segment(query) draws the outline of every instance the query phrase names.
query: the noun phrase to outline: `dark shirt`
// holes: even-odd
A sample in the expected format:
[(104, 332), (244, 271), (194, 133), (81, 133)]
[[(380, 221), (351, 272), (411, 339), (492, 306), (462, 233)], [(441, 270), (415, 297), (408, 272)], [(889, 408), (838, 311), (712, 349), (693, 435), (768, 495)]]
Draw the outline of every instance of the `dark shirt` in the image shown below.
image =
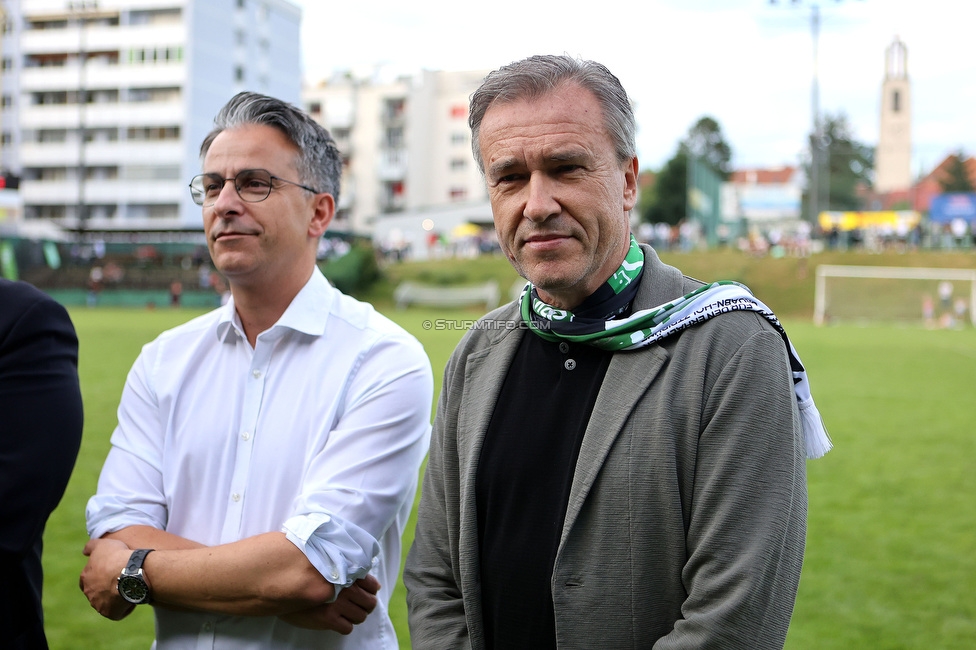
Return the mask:
[(77, 371), (78, 344), (74, 329), (65, 308), (29, 284), (0, 279), (0, 523), (0, 647), (12, 650), (48, 648), (43, 629), (41, 552), (43, 530), (48, 517), (62, 497), (79, 450), (82, 432), (82, 404)]
[(487, 431), (480, 458), (476, 482), (482, 598), (486, 648), (522, 649), (556, 648), (554, 612), (550, 585), (553, 567), (582, 438), (612, 354), (585, 345), (549, 342), (526, 332), (507, 372)]

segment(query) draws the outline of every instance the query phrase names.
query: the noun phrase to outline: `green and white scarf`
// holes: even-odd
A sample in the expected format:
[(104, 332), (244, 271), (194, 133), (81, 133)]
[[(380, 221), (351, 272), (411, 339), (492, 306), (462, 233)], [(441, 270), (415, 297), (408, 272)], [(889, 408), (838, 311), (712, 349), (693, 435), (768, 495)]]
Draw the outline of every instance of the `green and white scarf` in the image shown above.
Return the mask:
[(777, 317), (742, 284), (730, 281), (714, 282), (668, 303), (653, 308), (636, 311), (628, 316), (616, 318), (628, 309), (636, 292), (643, 269), (644, 255), (632, 234), (630, 248), (622, 265), (598, 291), (573, 311), (555, 308), (541, 300), (534, 286), (527, 282), (520, 299), (521, 317), (534, 333), (548, 341), (565, 341), (590, 345), (611, 352), (636, 350), (653, 344), (715, 316), (732, 311), (754, 311), (766, 318), (780, 333), (788, 350), (796, 397), (802, 422), (807, 458), (819, 458), (826, 454), (832, 445), (812, 396), (807, 375), (798, 355)]

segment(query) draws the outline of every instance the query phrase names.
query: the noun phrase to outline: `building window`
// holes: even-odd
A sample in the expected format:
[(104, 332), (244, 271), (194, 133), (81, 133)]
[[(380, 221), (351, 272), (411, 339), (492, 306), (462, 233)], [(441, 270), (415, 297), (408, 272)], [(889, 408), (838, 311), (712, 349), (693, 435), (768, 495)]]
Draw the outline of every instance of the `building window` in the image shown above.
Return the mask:
[(86, 129), (85, 138), (86, 142), (101, 142), (118, 141), (118, 129), (115, 127), (100, 127), (96, 128)]
[(0, 106), (5, 108), (11, 106), (13, 102), (11, 96), (7, 94), (3, 94), (0, 98)]
[(12, 137), (10, 132), (4, 131), (0, 136), (0, 145), (5, 146), (10, 145), (12, 141)]
[(450, 162), (450, 169), (454, 171), (464, 170), (467, 166), (467, 161), (463, 158), (453, 158)]
[(896, 113), (900, 112), (900, 93), (898, 90), (894, 90), (892, 94), (892, 110)]
[(466, 105), (460, 104), (456, 104), (451, 107), (450, 112), (450, 117), (453, 119), (463, 119), (467, 117), (468, 110)]
[[(38, 206), (25, 207), (25, 217), (29, 218), (50, 219), (63, 219), (66, 215), (66, 207), (63, 205), (42, 205)], [(28, 215), (27, 212), (33, 212), (33, 215)]]
[(175, 140), (180, 138), (180, 126), (172, 126), (170, 127), (129, 127), (127, 130), (127, 139), (134, 141), (154, 141)]
[(462, 145), (467, 144), (467, 137), (465, 133), (461, 132), (455, 132), (451, 134), (451, 144), (456, 145)]
[(385, 145), (389, 148), (398, 148), (403, 146), (403, 129), (399, 127), (386, 129)]
[(385, 119), (390, 120), (396, 119), (404, 114), (406, 101), (404, 98), (393, 98), (391, 99), (387, 99), (385, 105)]
[(467, 188), (461, 187), (454, 187), (450, 189), (449, 195), (450, 200), (455, 202), (464, 200), (467, 196)]
[(37, 143), (63, 143), (67, 141), (67, 129), (39, 129), (35, 134), (34, 138)]
[(134, 219), (165, 219), (178, 217), (178, 206), (174, 204), (133, 204), (128, 207), (127, 218)]
[(244, 82), (244, 69), (240, 66), (235, 66), (235, 80), (238, 82)]
[(7, 70), (11, 68), (12, 66), (12, 59), (9, 57), (3, 57), (2, 60), (2, 68), (3, 70)]
[(128, 92), (128, 101), (133, 103), (150, 102), (170, 102), (179, 101), (181, 94), (179, 87), (162, 87), (158, 88), (131, 88)]

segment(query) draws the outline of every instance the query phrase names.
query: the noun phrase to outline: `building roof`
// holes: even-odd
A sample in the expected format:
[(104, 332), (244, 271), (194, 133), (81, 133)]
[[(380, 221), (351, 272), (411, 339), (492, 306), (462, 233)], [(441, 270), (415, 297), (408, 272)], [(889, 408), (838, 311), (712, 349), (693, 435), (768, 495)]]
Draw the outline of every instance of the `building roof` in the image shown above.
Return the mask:
[(730, 182), (738, 184), (783, 184), (793, 181), (798, 168), (791, 166), (784, 166), (780, 168), (768, 168), (738, 169), (732, 172), (729, 179)]

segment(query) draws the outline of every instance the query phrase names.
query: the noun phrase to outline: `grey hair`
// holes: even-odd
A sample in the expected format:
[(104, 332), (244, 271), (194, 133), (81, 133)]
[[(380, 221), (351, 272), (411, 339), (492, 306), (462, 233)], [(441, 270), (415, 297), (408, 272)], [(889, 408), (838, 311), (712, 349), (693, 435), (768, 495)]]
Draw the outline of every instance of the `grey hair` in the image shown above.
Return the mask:
[(245, 91), (237, 94), (227, 102), (214, 118), (214, 127), (201, 143), (200, 154), (201, 160), (205, 158), (215, 138), (223, 131), (247, 125), (263, 125), (275, 128), (284, 134), (298, 149), (300, 153), (296, 166), (299, 174), (299, 182), (331, 195), (338, 205), (342, 165), (341, 156), (334, 140), (329, 132), (306, 113), (292, 105), (278, 99), (257, 93)]
[(563, 84), (576, 84), (592, 93), (601, 105), (605, 126), (621, 163), (636, 156), (636, 122), (630, 100), (619, 79), (600, 63), (578, 59), (565, 55), (535, 55), (502, 67), (486, 76), (481, 86), (471, 95), (468, 120), (472, 135), (472, 151), (479, 169), (484, 173), (479, 140), (480, 125), (487, 111), (495, 103), (503, 104), (523, 99), (532, 99), (545, 95)]

